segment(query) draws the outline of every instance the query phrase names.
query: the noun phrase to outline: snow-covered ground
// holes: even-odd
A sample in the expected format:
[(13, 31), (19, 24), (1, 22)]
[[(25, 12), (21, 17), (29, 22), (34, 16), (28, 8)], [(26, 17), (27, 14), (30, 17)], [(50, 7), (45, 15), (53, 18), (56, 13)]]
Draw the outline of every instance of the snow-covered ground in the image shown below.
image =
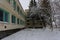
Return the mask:
[(56, 29), (55, 28), (52, 32), (50, 29), (44, 29), (46, 30), (40, 29), (25, 29), (23, 30), (18, 32), (5, 38), (1, 40), (60, 40), (60, 31)]

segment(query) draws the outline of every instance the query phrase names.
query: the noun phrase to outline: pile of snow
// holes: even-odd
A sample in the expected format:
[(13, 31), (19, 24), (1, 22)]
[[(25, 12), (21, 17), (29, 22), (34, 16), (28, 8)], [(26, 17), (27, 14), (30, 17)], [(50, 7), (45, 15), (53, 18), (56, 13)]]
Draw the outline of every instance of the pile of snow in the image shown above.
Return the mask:
[(27, 29), (20, 31), (14, 34), (7, 37), (1, 40), (60, 40), (60, 31), (59, 31), (56, 29), (55, 28), (52, 32), (50, 29), (43, 29), (45, 30), (41, 29)]

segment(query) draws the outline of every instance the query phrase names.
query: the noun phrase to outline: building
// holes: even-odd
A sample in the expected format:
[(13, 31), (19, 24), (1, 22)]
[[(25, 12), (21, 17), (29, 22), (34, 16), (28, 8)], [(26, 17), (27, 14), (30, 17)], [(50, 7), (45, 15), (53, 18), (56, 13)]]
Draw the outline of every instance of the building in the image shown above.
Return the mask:
[(29, 16), (29, 9), (27, 9), (25, 10), (26, 16), (26, 25), (25, 25), (27, 28), (31, 26), (32, 24), (31, 18)]
[(26, 16), (29, 12), (29, 9), (25, 9)]
[(20, 0), (0, 0), (0, 31), (7, 30), (15, 29), (24, 28), (25, 26), (25, 13), (19, 1)]

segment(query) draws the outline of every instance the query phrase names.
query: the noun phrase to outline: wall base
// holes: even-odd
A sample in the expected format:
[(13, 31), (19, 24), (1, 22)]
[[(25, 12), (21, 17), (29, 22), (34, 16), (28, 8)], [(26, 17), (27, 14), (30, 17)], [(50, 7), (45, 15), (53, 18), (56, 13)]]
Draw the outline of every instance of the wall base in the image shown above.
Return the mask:
[(10, 35), (19, 31), (23, 29), (24, 29), (26, 28), (22, 28), (20, 29), (14, 29), (12, 30), (0, 31), (0, 39), (1, 39)]

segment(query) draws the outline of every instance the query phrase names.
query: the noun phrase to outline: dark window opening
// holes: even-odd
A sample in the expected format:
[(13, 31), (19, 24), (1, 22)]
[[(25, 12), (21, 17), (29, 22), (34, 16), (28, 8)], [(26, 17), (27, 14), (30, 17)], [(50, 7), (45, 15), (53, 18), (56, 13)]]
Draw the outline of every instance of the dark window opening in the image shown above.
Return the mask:
[(4, 11), (0, 10), (0, 21), (3, 21), (3, 12)]
[(19, 19), (17, 19), (17, 24), (19, 24)]
[(17, 6), (17, 10), (19, 14), (19, 6)]
[(30, 23), (27, 23), (27, 25), (30, 25)]
[(26, 17), (29, 18), (31, 17)]
[(39, 24), (42, 25), (42, 22)]
[(12, 15), (12, 23), (16, 23), (16, 17)]
[(29, 22), (29, 20), (26, 21)]

